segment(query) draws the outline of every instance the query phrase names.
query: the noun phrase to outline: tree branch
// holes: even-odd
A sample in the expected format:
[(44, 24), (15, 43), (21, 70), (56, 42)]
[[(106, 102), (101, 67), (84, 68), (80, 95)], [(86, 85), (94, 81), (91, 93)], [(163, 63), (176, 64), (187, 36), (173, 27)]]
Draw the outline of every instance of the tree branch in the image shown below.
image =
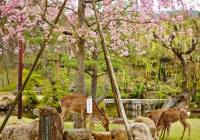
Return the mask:
[(108, 74), (108, 72), (103, 73), (96, 76), (98, 77)]
[(196, 48), (197, 43), (198, 45), (198, 38), (196, 41), (193, 39), (192, 47), (186, 51), (184, 52), (179, 53), (182, 54), (189, 54), (192, 53)]
[(160, 91), (165, 94), (169, 96), (171, 96), (171, 93), (160, 89), (157, 89), (149, 88), (148, 84), (145, 82), (144, 81), (144, 85), (146, 85), (147, 92), (148, 91)]
[[(87, 1), (84, 2), (86, 3), (92, 3), (92, 1), (91, 0), (87, 0)], [(104, 0), (95, 0), (95, 4), (96, 2), (100, 2)]]
[(72, 35), (72, 33), (68, 31), (63, 31), (62, 33), (66, 35)]

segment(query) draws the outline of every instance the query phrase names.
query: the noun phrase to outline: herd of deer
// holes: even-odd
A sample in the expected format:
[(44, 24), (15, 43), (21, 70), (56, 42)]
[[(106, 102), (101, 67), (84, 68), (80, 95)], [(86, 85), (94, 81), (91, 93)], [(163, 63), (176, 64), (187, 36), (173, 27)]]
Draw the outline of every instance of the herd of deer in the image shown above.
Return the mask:
[[(158, 136), (159, 130), (161, 130), (162, 128), (161, 136), (164, 137), (166, 129), (167, 129), (167, 139), (169, 139), (169, 133), (171, 125), (171, 123), (173, 123), (179, 120), (183, 126), (184, 128), (181, 140), (183, 137), (187, 126), (189, 131), (189, 135), (188, 140), (190, 137), (190, 126), (188, 122), (187, 121), (188, 116), (189, 118), (190, 113), (186, 108), (180, 107), (176, 107), (168, 110), (166, 110), (160, 109), (153, 112), (147, 116), (151, 119), (152, 119), (155, 124), (156, 128), (156, 133)], [(82, 128), (85, 128), (85, 120), (87, 112), (87, 96), (85, 96), (77, 94), (70, 94), (63, 96), (60, 100), (60, 104), (62, 111), (60, 114), (61, 118), (63, 119), (65, 115), (69, 112), (71, 112), (80, 113), (82, 117), (83, 122), (82, 124)], [(107, 130), (105, 131), (109, 131), (109, 119), (106, 113), (102, 113), (94, 101), (93, 102), (92, 107), (93, 105), (93, 115), (97, 117), (101, 122), (102, 126)]]

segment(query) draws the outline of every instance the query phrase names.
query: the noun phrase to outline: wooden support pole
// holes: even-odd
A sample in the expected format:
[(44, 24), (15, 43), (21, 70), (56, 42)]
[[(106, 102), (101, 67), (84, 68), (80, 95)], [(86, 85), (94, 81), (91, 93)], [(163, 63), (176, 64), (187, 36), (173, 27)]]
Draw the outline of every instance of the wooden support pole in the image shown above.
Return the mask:
[(104, 54), (105, 59), (107, 66), (110, 78), (110, 80), (114, 96), (116, 99), (116, 103), (120, 110), (120, 114), (121, 114), (124, 121), (125, 127), (127, 132), (128, 138), (128, 140), (133, 140), (132, 133), (131, 135), (130, 129), (130, 125), (128, 123), (127, 119), (123, 105), (121, 98), (121, 95), (119, 90), (118, 87), (115, 75), (112, 64), (110, 58), (109, 54), (105, 40), (105, 39), (103, 35), (103, 31), (102, 31), (99, 19), (97, 12), (96, 5), (94, 0), (92, 0), (92, 3), (95, 14), (97, 24), (101, 39), (102, 46)]
[(89, 140), (92, 140), (92, 113), (89, 113)]
[(87, 112), (89, 115), (89, 140), (92, 140), (92, 110), (93, 112), (92, 103), (92, 99), (90, 95), (87, 100)]
[[(1, 133), (7, 122), (12, 112), (13, 111), (16, 104), (19, 99), (19, 98), (22, 94), (22, 92), (26, 85), (36, 65), (40, 57), (43, 52), (44, 49), (48, 42), (50, 37), (53, 32), (54, 27), (52, 26), (50, 29), (50, 30), (43, 43), (40, 50), (37, 55), (33, 64), (24, 82), (23, 83), (21, 88), (20, 89), (20, 90), (17, 95), (10, 109), (3, 122), (1, 125), (0, 129), (0, 133)], [(62, 5), (62, 6), (59, 11), (54, 21), (54, 25), (57, 24), (58, 21), (63, 11), (66, 4), (66, 1), (68, 0), (65, 0)]]

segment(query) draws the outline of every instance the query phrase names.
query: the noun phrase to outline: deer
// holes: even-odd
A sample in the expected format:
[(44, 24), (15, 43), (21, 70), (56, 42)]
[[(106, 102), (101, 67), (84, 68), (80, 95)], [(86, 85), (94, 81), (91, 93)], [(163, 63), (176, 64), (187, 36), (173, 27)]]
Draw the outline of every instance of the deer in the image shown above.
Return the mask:
[[(87, 99), (88, 97), (83, 95), (75, 94), (67, 94), (62, 97), (59, 102), (61, 107), (62, 111), (60, 114), (60, 116), (64, 121), (64, 116), (69, 112), (73, 112), (81, 114), (82, 120), (82, 128), (86, 129), (85, 128), (85, 120), (87, 113)], [(105, 113), (101, 112), (96, 103), (92, 100), (92, 106), (93, 110), (92, 114), (98, 118), (101, 122), (102, 126), (104, 127), (106, 131), (109, 131), (109, 119), (107, 113)]]
[[(160, 109), (156, 110), (150, 113), (148, 116), (155, 124), (156, 127), (159, 120), (161, 115), (165, 110), (163, 109)], [(159, 136), (162, 136), (165, 129), (165, 125), (162, 129), (161, 135)], [(159, 131), (156, 130), (156, 134), (158, 137)]]
[(190, 111), (183, 107), (176, 107), (172, 108), (163, 112), (161, 115), (156, 127), (157, 131), (159, 131), (164, 125), (165, 130), (164, 131), (163, 139), (165, 134), (166, 128), (167, 130), (167, 140), (169, 139), (169, 133), (171, 125), (171, 123), (177, 122), (179, 120), (183, 126), (184, 128), (181, 139), (183, 138), (186, 128), (187, 127), (189, 131), (188, 139), (190, 139), (190, 125), (187, 121), (187, 120), (190, 115)]

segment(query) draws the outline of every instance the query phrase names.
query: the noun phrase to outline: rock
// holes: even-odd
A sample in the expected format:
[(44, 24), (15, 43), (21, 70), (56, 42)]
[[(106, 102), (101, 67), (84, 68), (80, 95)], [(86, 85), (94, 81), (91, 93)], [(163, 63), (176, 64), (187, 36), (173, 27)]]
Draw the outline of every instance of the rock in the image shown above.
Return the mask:
[(42, 140), (44, 139), (44, 135), (47, 139), (56, 140), (63, 140), (63, 122), (58, 112), (55, 108), (51, 107), (43, 107), (45, 108), (41, 111), (40, 115), (39, 126), (39, 131), (38, 140)]
[(152, 135), (150, 131), (150, 130), (146, 124), (142, 123), (132, 123), (130, 127), (130, 130), (133, 136), (133, 138), (140, 138), (140, 140), (153, 140)]
[(92, 135), (93, 136), (95, 140), (111, 140), (111, 134), (108, 132), (93, 132)]
[(89, 131), (86, 129), (68, 129), (70, 130), (66, 130), (65, 129), (64, 134), (63, 136), (65, 140), (88, 140), (89, 138)]
[(169, 97), (163, 106), (163, 109), (167, 110), (174, 106), (175, 106), (176, 100), (175, 98)]
[(134, 122), (143, 123), (144, 123), (148, 126), (155, 126), (155, 124), (150, 118), (146, 117), (139, 117), (135, 118)]
[(3, 97), (0, 101), (0, 110), (5, 110), (9, 108), (10, 99), (7, 97)]
[[(122, 118), (118, 118), (116, 119), (111, 123), (118, 124), (124, 124), (124, 120)], [(130, 123), (129, 120), (128, 123)]]
[(18, 122), (13, 123), (7, 126), (3, 129), (1, 139), (4, 140), (35, 140), (35, 139), (38, 135), (38, 130), (39, 126), (38, 123), (40, 122), (36, 121), (32, 121), (34, 122), (30, 124), (27, 124), (22, 121), (18, 121)]
[(127, 140), (128, 138), (126, 130), (124, 126), (120, 127), (114, 129), (110, 131), (112, 139), (113, 140)]
[(158, 138), (156, 134), (156, 128), (155, 124), (150, 118), (146, 117), (137, 117), (136, 119), (135, 117), (134, 124), (135, 122), (139, 123), (143, 123), (147, 125), (151, 133), (153, 138), (155, 139), (159, 139)]
[(36, 87), (36, 85), (33, 89), (34, 93), (35, 91), (37, 95), (42, 95), (43, 88), (39, 87)]
[[(142, 123), (134, 123), (130, 124), (130, 130), (132, 135), (135, 140), (139, 139), (140, 140), (153, 140), (150, 130), (150, 129), (146, 124)], [(112, 140), (127, 140), (128, 138), (126, 130), (124, 126), (123, 127), (119, 127), (114, 129), (110, 131), (111, 134)]]

